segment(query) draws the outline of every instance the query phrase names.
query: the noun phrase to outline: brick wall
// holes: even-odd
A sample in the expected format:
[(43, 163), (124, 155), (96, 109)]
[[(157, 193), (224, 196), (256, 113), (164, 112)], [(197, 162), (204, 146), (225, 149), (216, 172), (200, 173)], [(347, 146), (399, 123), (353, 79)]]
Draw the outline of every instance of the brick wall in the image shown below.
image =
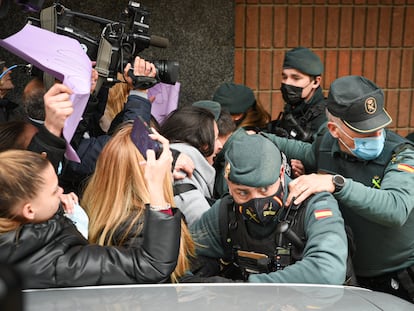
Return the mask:
[(322, 85), (326, 95), (331, 82), (338, 77), (346, 75), (362, 75), (372, 80), (384, 90), (387, 110), (393, 118), (390, 128), (404, 136), (414, 130), (414, 0), (235, 0), (235, 40), (234, 79), (236, 83), (243, 83), (255, 90), (258, 99), (271, 113), (273, 118), (277, 117), (283, 106), (283, 100), (279, 91), (283, 58), (285, 51), (297, 46), (304, 46), (310, 48), (320, 56), (325, 66)]

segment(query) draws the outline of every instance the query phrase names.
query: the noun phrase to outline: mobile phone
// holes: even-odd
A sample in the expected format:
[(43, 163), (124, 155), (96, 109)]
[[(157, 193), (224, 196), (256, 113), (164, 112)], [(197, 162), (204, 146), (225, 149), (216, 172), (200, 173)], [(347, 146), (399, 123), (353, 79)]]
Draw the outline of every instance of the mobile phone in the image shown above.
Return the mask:
[(152, 132), (151, 128), (150, 128), (145, 120), (139, 115), (138, 118), (134, 120), (133, 127), (131, 133), (131, 138), (135, 145), (146, 160), (146, 150), (150, 149), (154, 150), (157, 160), (160, 155), (162, 151), (162, 146), (159, 142), (152, 139), (149, 136)]

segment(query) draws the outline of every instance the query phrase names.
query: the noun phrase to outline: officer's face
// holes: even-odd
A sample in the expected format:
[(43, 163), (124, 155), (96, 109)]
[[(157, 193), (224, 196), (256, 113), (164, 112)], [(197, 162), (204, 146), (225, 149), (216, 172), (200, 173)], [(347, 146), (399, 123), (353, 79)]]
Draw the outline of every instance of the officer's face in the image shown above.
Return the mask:
[(227, 179), (228, 187), (229, 187), (229, 191), (233, 198), (236, 203), (243, 203), (247, 202), (252, 199), (257, 198), (269, 197), (275, 194), (279, 188), (280, 178), (273, 184), (268, 186), (262, 187), (251, 187), (243, 185), (236, 184), (232, 182)]
[(303, 88), (301, 97), (307, 102), (313, 95), (315, 90), (320, 84), (320, 76), (314, 79), (312, 77), (292, 68), (287, 69), (283, 69), (282, 74), (282, 83), (294, 86)]
[(377, 137), (381, 135), (383, 129), (370, 133), (364, 134), (356, 132), (352, 130), (343, 123), (340, 119), (336, 118), (328, 123), (328, 128), (331, 132), (332, 136), (338, 139), (341, 151), (352, 154), (346, 146), (347, 146), (351, 149), (355, 148), (354, 140), (352, 139), (356, 138)]

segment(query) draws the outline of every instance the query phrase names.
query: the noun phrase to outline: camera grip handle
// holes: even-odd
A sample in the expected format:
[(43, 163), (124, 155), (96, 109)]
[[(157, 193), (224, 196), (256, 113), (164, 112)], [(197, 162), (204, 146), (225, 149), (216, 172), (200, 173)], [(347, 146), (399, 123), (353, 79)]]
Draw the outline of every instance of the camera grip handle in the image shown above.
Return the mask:
[(128, 75), (132, 80), (132, 82), (135, 90), (136, 89), (145, 90), (150, 88), (159, 82), (158, 81), (158, 80), (154, 78), (145, 76), (138, 76), (134, 75), (133, 70), (132, 68), (128, 70)]

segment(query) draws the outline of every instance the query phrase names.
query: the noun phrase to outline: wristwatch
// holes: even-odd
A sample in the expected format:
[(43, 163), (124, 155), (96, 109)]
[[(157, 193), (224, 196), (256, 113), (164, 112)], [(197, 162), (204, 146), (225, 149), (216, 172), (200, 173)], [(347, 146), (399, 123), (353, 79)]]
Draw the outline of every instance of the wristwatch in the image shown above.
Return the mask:
[(335, 187), (334, 193), (338, 192), (344, 187), (346, 180), (342, 175), (334, 175), (333, 174), (332, 181)]

